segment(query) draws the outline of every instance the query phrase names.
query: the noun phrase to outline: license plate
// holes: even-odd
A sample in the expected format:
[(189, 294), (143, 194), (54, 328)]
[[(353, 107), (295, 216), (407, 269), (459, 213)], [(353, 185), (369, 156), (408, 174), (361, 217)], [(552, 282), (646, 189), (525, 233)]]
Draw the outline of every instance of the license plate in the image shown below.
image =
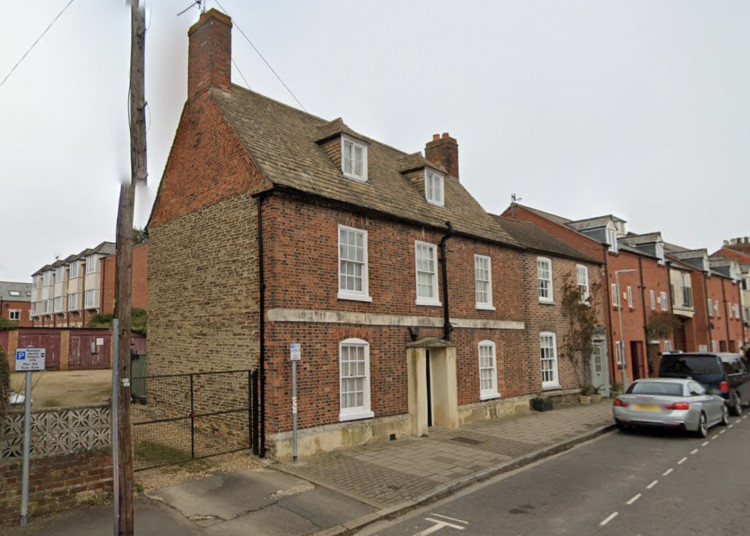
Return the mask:
[(652, 412), (659, 411), (662, 409), (660, 406), (656, 405), (633, 404), (632, 408), (635, 410), (640, 411), (650, 411)]

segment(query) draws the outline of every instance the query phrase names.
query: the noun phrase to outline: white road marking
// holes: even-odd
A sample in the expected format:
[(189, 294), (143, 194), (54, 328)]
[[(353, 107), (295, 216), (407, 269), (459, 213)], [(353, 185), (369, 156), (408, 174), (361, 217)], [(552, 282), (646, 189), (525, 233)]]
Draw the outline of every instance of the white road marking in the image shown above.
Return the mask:
[(643, 495), (639, 493), (633, 497), (625, 504), (630, 505), (631, 505), (639, 499), (639, 498)]
[(731, 423), (728, 427), (729, 429), (730, 427), (730, 429), (734, 427), (733, 423), (732, 425)]
[(466, 524), (468, 524), (468, 522), (463, 520), (461, 520), (440, 514), (432, 513), (430, 515), (435, 517), (439, 517), (440, 518), (445, 519), (459, 523)]
[(695, 448), (697, 449), (692, 450), (690, 454), (693, 455), (699, 451), (699, 449)]
[(684, 457), (676, 463), (680, 464), (683, 464), (687, 459), (687, 457)]
[(413, 535), (415, 536), (427, 536), (442, 529), (442, 528), (449, 527), (458, 530), (463, 530), (467, 527), (461, 525), (457, 525), (449, 522), (431, 518), (428, 517), (424, 519), (436, 524)]
[(748, 418), (747, 417), (747, 415), (745, 415), (741, 418), (744, 419)]
[(664, 472), (662, 476), (668, 476), (672, 471), (673, 473), (673, 468), (669, 468), (668, 470)]
[(703, 448), (704, 447), (708, 445), (709, 443), (709, 441), (704, 441), (706, 442), (702, 443)]
[(719, 433), (722, 434), (723, 434), (727, 431), (725, 430), (723, 430)]
[(608, 524), (608, 523), (618, 515), (618, 512), (613, 512), (613, 513), (601, 522), (600, 521), (600, 526), (604, 526)]
[(718, 438), (719, 436), (717, 435), (715, 435), (711, 437), (711, 440), (714, 440)]
[(658, 480), (655, 480), (647, 486), (647, 489), (651, 489), (652, 488), (657, 484), (658, 484)]

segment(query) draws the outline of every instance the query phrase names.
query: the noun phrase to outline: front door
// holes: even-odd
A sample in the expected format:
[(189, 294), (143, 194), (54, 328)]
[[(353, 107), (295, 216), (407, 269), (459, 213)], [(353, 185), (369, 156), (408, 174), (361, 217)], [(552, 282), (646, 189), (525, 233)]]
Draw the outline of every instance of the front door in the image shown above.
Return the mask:
[(609, 396), (610, 392), (608, 363), (605, 340), (598, 339), (593, 341), (593, 347), (592, 356), (590, 364), (591, 380), (592, 385), (599, 388), (599, 392), (604, 396)]
[(432, 427), (434, 425), (433, 414), (433, 396), (431, 366), (431, 353), (429, 349), (426, 352), (425, 364), (426, 370), (425, 378), (426, 376), (427, 412), (427, 423), (428, 427)]

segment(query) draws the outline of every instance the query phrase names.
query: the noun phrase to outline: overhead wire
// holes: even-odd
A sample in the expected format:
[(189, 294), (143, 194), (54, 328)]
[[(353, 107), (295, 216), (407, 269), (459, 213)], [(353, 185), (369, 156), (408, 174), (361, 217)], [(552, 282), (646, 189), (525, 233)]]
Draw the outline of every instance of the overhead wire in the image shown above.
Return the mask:
[[(279, 75), (261, 53), (245, 33), (239, 26), (235, 20), (233, 20), (233, 25), (240, 33), (255, 51), (262, 60), (288, 92), (301, 108), (306, 112), (306, 109)], [(218, 0), (213, 0), (224, 13), (231, 16)], [(244, 81), (245, 77), (240, 73)], [(246, 84), (247, 80), (245, 80)]]
[(0, 87), (2, 87), (12, 74), (28, 55), (31, 51), (51, 28), (60, 17), (67, 9), (73, 2), (75, 0), (70, 0), (55, 17), (36, 40), (34, 42), (26, 51), (0, 83)]

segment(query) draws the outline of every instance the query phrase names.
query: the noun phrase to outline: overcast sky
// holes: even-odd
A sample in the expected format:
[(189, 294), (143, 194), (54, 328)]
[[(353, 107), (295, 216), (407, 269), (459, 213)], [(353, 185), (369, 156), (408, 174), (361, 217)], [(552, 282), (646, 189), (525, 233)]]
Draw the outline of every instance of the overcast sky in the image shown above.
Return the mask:
[[(524, 204), (575, 219), (612, 213), (626, 220), (632, 232), (662, 231), (665, 240), (693, 248), (718, 249), (725, 238), (750, 235), (750, 130), (750, 2), (687, 0), (568, 1), (284, 0), (219, 0), (234, 21), (233, 57), (251, 89), (294, 106), (298, 106), (237, 29), (241, 27), (309, 112), (329, 120), (341, 116), (351, 128), (406, 152), (421, 151), (434, 133), (448, 132), (459, 141), (461, 181), (489, 213), (503, 212), (515, 192)], [(107, 240), (114, 241), (119, 182), (130, 178), (127, 109), (131, 15), (123, 0), (75, 0), (0, 89), (0, 280), (27, 281), (39, 267)], [(148, 188), (137, 193), (136, 226), (146, 224), (186, 95), (187, 29), (199, 18), (197, 7), (178, 17), (191, 0), (148, 1), (146, 92), (148, 104)], [(0, 81), (69, 0), (0, 0), (5, 24), (0, 35)], [(235, 66), (232, 82), (246, 85)]]

